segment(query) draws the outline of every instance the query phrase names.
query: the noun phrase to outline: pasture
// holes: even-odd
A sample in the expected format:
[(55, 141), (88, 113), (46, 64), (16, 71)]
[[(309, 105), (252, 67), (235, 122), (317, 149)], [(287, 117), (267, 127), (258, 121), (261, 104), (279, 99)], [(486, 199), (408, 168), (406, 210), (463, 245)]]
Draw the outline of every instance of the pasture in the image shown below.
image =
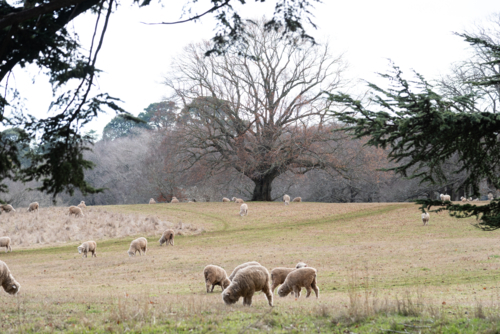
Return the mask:
[[(240, 217), (238, 203), (192, 203), (88, 207), (83, 218), (70, 218), (64, 215), (68, 208), (41, 208), (38, 214), (16, 208), (18, 212), (0, 215), (0, 235), (10, 235), (13, 241), (13, 253), (0, 252), (0, 260), (5, 261), (22, 288), (17, 296), (10, 296), (0, 289), (0, 333), (27, 332), (60, 332), (81, 333), (85, 332), (202, 333), (251, 333), (255, 332), (290, 333), (392, 333), (402, 332), (441, 333), (493, 333), (499, 331), (499, 291), (500, 248), (498, 231), (484, 232), (472, 226), (473, 219), (456, 220), (444, 213), (432, 214), (428, 226), (423, 226), (417, 206), (410, 203), (357, 203), (351, 204), (293, 203), (286, 207), (282, 202), (266, 203), (249, 203), (248, 217)], [(277, 266), (290, 267), (301, 261), (317, 269), (320, 298), (305, 298), (305, 290), (300, 298), (274, 296), (274, 307), (270, 309), (263, 293), (254, 295), (252, 307), (242, 307), (242, 299), (237, 305), (225, 306), (217, 286), (212, 294), (206, 294), (202, 270), (207, 264), (222, 266), (229, 274), (236, 265), (253, 260), (258, 261), (270, 270)], [(129, 258), (127, 252), (130, 243), (137, 235), (148, 238), (148, 255)], [(97, 258), (82, 259), (76, 249), (81, 242), (94, 239), (97, 243)], [(176, 229), (175, 246), (159, 247), (158, 239), (166, 227)]]

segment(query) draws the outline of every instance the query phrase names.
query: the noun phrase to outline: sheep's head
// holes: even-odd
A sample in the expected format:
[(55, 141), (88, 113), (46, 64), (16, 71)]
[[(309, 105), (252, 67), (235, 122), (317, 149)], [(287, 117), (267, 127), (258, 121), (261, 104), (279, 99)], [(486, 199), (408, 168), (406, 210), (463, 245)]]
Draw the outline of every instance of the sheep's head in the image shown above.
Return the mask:
[(296, 265), (296, 269), (303, 268), (303, 267), (307, 267), (307, 264), (303, 263), (304, 262), (300, 262)]
[(160, 246), (162, 246), (166, 241), (163, 235), (159, 240)]
[(289, 285), (282, 284), (278, 290), (278, 295), (281, 297), (285, 297), (291, 292), (289, 287), (287, 286)]
[(227, 287), (222, 293), (222, 298), (226, 305), (227, 304), (228, 305), (236, 303), (239, 299), (240, 297), (232, 287)]
[(6, 280), (9, 282), (5, 282), (3, 285), (4, 290), (8, 293), (14, 295), (18, 293), (20, 289), (20, 284), (11, 276), (10, 275), (10, 280)]
[(225, 289), (230, 285), (231, 281), (226, 277), (221, 283), (223, 289)]
[(83, 246), (79, 246), (78, 248), (78, 252), (80, 255), (83, 251)]
[(130, 250), (126, 253), (128, 253), (129, 257), (135, 256), (135, 252), (133, 252)]

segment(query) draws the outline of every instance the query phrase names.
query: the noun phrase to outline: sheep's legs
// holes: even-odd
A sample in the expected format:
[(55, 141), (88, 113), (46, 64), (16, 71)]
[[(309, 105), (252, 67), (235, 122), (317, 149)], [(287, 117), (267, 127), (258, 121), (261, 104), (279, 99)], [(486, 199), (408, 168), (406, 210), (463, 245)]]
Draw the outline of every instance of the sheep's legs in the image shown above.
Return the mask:
[[(207, 282), (206, 285), (206, 289), (208, 294), (210, 291), (210, 283)], [(212, 290), (213, 292), (213, 289)]]
[(293, 288), (294, 293), (296, 298), (300, 298), (301, 293), (300, 291), (301, 289), (295, 286)]
[(311, 286), (315, 293), (317, 299), (318, 297), (319, 299), (319, 288), (316, 283), (316, 280), (314, 280), (311, 285)]
[(252, 302), (252, 296), (245, 296), (243, 300), (243, 305), (251, 306)]
[(268, 302), (271, 307), (273, 307), (273, 297), (272, 290), (267, 289), (263, 289), (262, 292), (264, 292), (267, 298)]
[(273, 283), (271, 288), (271, 292), (274, 293), (275, 290), (279, 284), (275, 283)]
[(311, 294), (312, 291), (311, 286), (306, 286), (308, 287), (305, 287), (307, 291), (306, 296), (307, 299)]

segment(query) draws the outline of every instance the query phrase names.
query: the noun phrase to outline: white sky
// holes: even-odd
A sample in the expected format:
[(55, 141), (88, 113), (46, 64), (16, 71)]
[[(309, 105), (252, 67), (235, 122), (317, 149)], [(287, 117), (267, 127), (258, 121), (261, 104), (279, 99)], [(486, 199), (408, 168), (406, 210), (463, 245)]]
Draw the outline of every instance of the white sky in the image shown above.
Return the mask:
[[(492, 14), (500, 11), (500, 2), (496, 0), (427, 0), (413, 1), (391, 0), (359, 0), (341, 1), (323, 0), (324, 4), (317, 4), (314, 13), (318, 30), (307, 29), (318, 41), (329, 40), (334, 52), (343, 53), (350, 65), (349, 77), (377, 81), (376, 72), (386, 72), (389, 58), (409, 74), (409, 69), (413, 69), (422, 74), (429, 80), (447, 72), (452, 62), (466, 59), (468, 45), (452, 32), (462, 32), (485, 19)], [(136, 115), (151, 103), (161, 101), (166, 92), (161, 76), (169, 71), (170, 59), (181, 51), (186, 44), (203, 39), (208, 39), (214, 35), (215, 22), (208, 17), (197, 23), (187, 23), (176, 25), (145, 25), (140, 22), (175, 21), (179, 19), (184, 1), (174, 0), (163, 0), (163, 7), (155, 4), (141, 9), (126, 0), (111, 17), (104, 43), (96, 64), (103, 72), (97, 82), (100, 90), (123, 100), (122, 108)], [(33, 68), (28, 71), (17, 68), (8, 85), (16, 85), (26, 99), (26, 105), (30, 113), (40, 117), (46, 115), (52, 96), (46, 77)], [(241, 8), (242, 17), (258, 18), (265, 14), (268, 18), (273, 14), (274, 0), (268, 0), (265, 4), (250, 2)], [(89, 14), (75, 20), (72, 25), (79, 34), (83, 45), (87, 45), (93, 30), (94, 18)], [(100, 134), (103, 128), (115, 115), (111, 113), (99, 116), (86, 130), (94, 129)], [(208, 0), (200, 0), (197, 10), (202, 13), (208, 7)]]

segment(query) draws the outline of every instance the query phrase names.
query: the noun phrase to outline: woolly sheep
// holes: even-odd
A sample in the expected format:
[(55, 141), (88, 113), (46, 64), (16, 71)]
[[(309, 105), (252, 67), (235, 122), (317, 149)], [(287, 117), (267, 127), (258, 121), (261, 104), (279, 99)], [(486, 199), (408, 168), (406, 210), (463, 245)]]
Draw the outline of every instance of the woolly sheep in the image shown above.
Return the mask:
[(130, 257), (135, 256), (137, 251), (138, 251), (141, 256), (141, 250), (146, 256), (147, 246), (147, 239), (143, 237), (141, 237), (136, 239), (131, 242), (130, 247), (127, 253)]
[(238, 271), (238, 272), (227, 288), (222, 293), (222, 299), (227, 304), (233, 304), (237, 302), (240, 297), (243, 297), (243, 305), (251, 306), (252, 302), (252, 298), (255, 292), (261, 291), (266, 295), (268, 302), (271, 307), (273, 306), (273, 295), (270, 286), (271, 280), (270, 275), (267, 269), (260, 265), (252, 265), (254, 266), (249, 266)]
[(8, 251), (12, 252), (11, 241), (12, 240), (8, 237), (0, 237), (0, 247), (4, 247), (6, 248), (5, 252), (7, 253)]
[(33, 202), (32, 204), (31, 202), (27, 210), (28, 212), (37, 211), (38, 211), (39, 207), (39, 203), (37, 202)]
[(289, 273), (284, 282), (278, 290), (278, 295), (281, 297), (286, 297), (290, 292), (294, 292), (296, 298), (299, 298), (301, 293), (301, 288), (305, 287), (307, 291), (306, 298), (310, 296), (311, 292), (311, 288), (315, 293), (317, 298), (319, 298), (319, 288), (316, 281), (317, 275), (317, 270), (310, 267), (306, 267), (297, 269)]
[(494, 197), (492, 193), (488, 193), (488, 200), (490, 200), (490, 201), (494, 199)]
[(156, 202), (152, 197), (149, 201), (149, 204), (156, 204)]
[(179, 203), (179, 201), (176, 197), (172, 197), (171, 203)]
[(18, 293), (21, 287), (19, 283), (15, 280), (8, 267), (6, 263), (2, 261), (0, 261), (0, 283), (5, 291), (10, 294), (14, 295)]
[(170, 243), (173, 247), (174, 243), (174, 238), (175, 234), (174, 230), (170, 229), (163, 231), (162, 237), (159, 240), (160, 246), (162, 246), (164, 242), (165, 242), (167, 247), (169, 244)]
[(235, 268), (229, 277), (229, 281), (230, 279), (232, 281), (235, 276), (239, 270), (240, 270), (249, 266), (259, 265), (261, 264), (255, 261), (250, 261), (252, 262), (247, 262), (240, 265)]
[[(207, 293), (212, 292), (215, 286), (217, 285), (221, 286), (223, 292), (230, 284), (232, 282), (228, 279), (226, 271), (222, 268), (218, 266), (214, 265), (207, 265), (204, 269), (204, 275), (206, 286)], [(211, 290), (209, 289), (211, 285)]]
[(223, 197), (222, 202), (225, 202), (223, 203), (227, 202), (231, 202), (231, 200), (225, 197)]
[(449, 195), (440, 194), (440, 197), (443, 202), (447, 201), (451, 201), (451, 196)]
[(467, 198), (466, 198), (462, 196), (461, 199), (462, 202), (467, 202)]
[(283, 202), (284, 200), (285, 205), (289, 205), (290, 201), (290, 196), (285, 194), (283, 197)]
[(285, 268), (281, 267), (275, 268), (271, 271), (271, 275), (272, 285), (271, 290), (273, 293), (277, 286), (284, 283), (285, 280), (288, 274), (293, 271), (299, 268), (307, 267), (307, 264), (303, 263), (304, 262), (299, 262), (296, 266), (295, 268)]
[(295, 197), (292, 202), (302, 202), (302, 198), (300, 197)]
[(71, 206), (69, 209), (69, 216), (74, 215), (76, 216), (74, 217), (79, 217), (79, 216), (83, 217), (84, 215), (81, 208), (76, 206)]
[(79, 205), (77, 206), (82, 209), (86, 208), (86, 205), (84, 201), (81, 201)]
[(428, 212), (425, 212), (421, 214), (421, 218), (424, 226), (429, 222), (430, 216)]
[(79, 254), (82, 254), (82, 259), (83, 257), (87, 258), (87, 254), (88, 252), (92, 253), (92, 256), (90, 257), (97, 257), (96, 252), (96, 242), (94, 241), (87, 241), (78, 246), (78, 250)]
[(243, 200), (239, 198), (234, 197), (233, 196), (232, 201), (235, 201), (233, 202), (240, 204), (245, 202)]
[(240, 207), (240, 214), (239, 212), (240, 216), (246, 215), (245, 216), (248, 214), (248, 205), (245, 203), (243, 203)]
[(16, 211), (12, 206), (8, 204), (3, 204), (5, 205), (0, 205), (0, 212), (4, 212), (3, 211), (8, 213), (12, 211), (16, 212)]

